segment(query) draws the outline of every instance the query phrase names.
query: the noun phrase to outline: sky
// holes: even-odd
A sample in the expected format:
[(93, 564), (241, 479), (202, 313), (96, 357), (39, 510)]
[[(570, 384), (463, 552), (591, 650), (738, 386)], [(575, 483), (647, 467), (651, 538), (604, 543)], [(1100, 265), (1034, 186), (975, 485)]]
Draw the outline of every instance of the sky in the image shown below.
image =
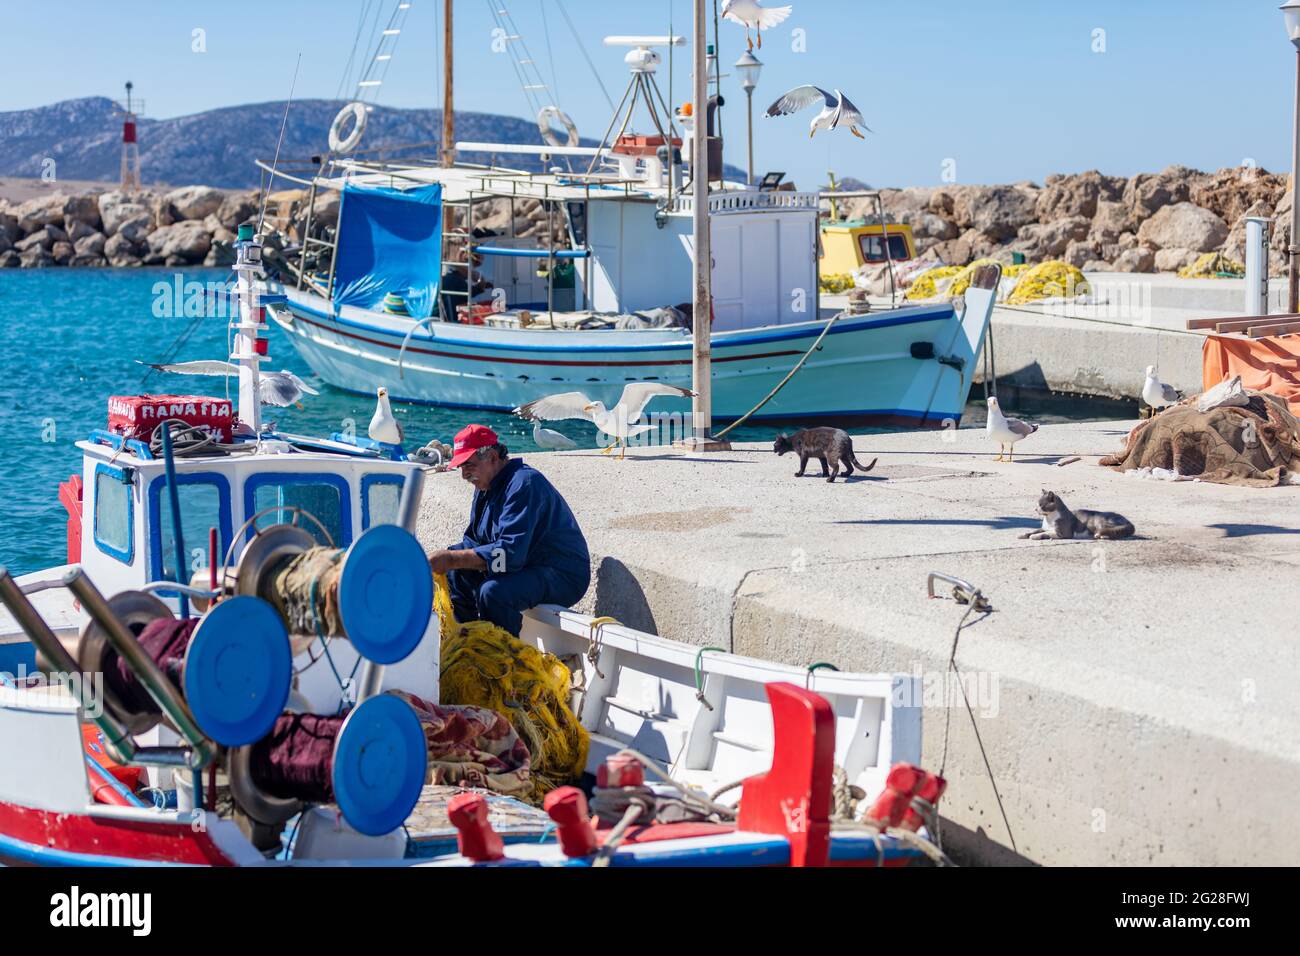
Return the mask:
[[(880, 186), (1010, 182), (1090, 169), (1126, 176), (1176, 163), (1208, 170), (1247, 163), (1282, 171), (1290, 167), (1296, 54), (1286, 38), (1278, 0), (798, 0), (788, 21), (764, 34), (753, 120), (757, 171), (782, 170), (803, 189), (825, 182), (829, 171)], [(6, 52), (0, 112), (93, 95), (120, 96), (124, 80), (132, 79), (150, 117), (165, 118), (248, 102), (305, 97), (351, 96), (344, 68), (354, 47), (366, 49), (398, 0), (43, 0), (0, 0)], [(691, 0), (454, 0), (456, 109), (534, 116), (509, 59), (518, 41), (501, 43), (492, 10), (506, 8), (548, 88), (543, 95), (568, 112), (583, 135), (599, 139), (613, 112), (564, 15), (571, 19), (604, 86), (617, 102), (628, 82), (621, 49), (602, 45), (607, 34), (667, 34), (690, 34)], [(383, 83), (370, 101), (399, 108), (440, 105), (442, 0), (412, 0)], [(872, 131), (863, 142), (842, 131), (806, 136), (813, 112), (767, 119), (763, 109), (783, 92), (804, 82), (843, 90), (860, 109)], [(723, 20), (721, 30), (726, 160), (745, 165), (746, 99), (730, 66), (744, 50), (744, 28)], [(671, 95), (678, 104), (689, 96), (689, 49), (674, 52)], [(665, 99), (670, 95), (667, 62), (658, 77)]]

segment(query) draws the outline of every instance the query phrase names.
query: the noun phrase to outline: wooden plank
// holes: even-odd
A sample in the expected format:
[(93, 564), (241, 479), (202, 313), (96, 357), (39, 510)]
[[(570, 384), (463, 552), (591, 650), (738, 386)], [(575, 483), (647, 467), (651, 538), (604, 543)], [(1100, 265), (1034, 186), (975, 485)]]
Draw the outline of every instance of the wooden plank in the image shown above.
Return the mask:
[(1238, 332), (1245, 332), (1252, 327), (1263, 328), (1274, 326), (1280, 326), (1300, 320), (1300, 316), (1289, 315), (1285, 316), (1255, 317), (1229, 320), (1221, 320), (1218, 324), (1215, 331), (1220, 334)]
[(1257, 338), (1300, 333), (1300, 321), (1279, 324), (1273, 323), (1265, 325), (1258, 325), (1249, 327), (1247, 333), (1250, 338)]
[(1291, 320), (1300, 319), (1300, 314), (1281, 314), (1277, 315), (1247, 316), (1235, 316), (1225, 317), (1188, 319), (1185, 327), (1190, 330), (1216, 329), (1219, 325), (1232, 322), (1248, 322), (1258, 324), (1262, 321)]

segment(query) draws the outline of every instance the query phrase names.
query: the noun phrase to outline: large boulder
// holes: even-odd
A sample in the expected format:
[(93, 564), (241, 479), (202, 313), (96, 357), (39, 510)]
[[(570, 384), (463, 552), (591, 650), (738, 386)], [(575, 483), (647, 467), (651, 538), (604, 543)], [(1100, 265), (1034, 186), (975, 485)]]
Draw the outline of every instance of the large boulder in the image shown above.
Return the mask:
[(1154, 267), (1157, 272), (1175, 272), (1196, 260), (1199, 254), (1189, 249), (1171, 248), (1162, 248), (1155, 253), (1154, 260)]
[(99, 195), (98, 202), (104, 233), (109, 236), (115, 235), (125, 227), (128, 239), (134, 242), (146, 235), (153, 224), (153, 214), (147, 202), (133, 196), (128, 196), (116, 190)]
[(1190, 202), (1180, 202), (1162, 208), (1141, 224), (1137, 234), (1140, 241), (1157, 249), (1170, 248), (1186, 249), (1196, 252), (1207, 252), (1217, 250), (1228, 237), (1229, 230), (1227, 225), (1219, 216)]
[(1014, 238), (1020, 228), (1035, 220), (1036, 197), (1030, 190), (1010, 186), (977, 187), (955, 199), (955, 213), (959, 224), (964, 219), (963, 210), (968, 210), (967, 214), (972, 228), (994, 240), (1004, 240)]
[(1046, 223), (1059, 218), (1079, 216), (1091, 219), (1096, 215), (1098, 201), (1114, 201), (1121, 198), (1126, 182), (1123, 178), (1106, 176), (1094, 169), (1077, 175), (1054, 175), (1047, 178), (1036, 202), (1036, 214), (1039, 222)]
[(1257, 167), (1243, 166), (1226, 168), (1206, 175), (1204, 179), (1195, 183), (1189, 191), (1189, 201), (1212, 212), (1228, 223), (1235, 223), (1253, 207), (1265, 205), (1271, 210), (1280, 202), (1287, 189), (1287, 176), (1273, 174)]
[(237, 231), (239, 225), (255, 218), (259, 209), (257, 192), (249, 193), (232, 193), (225, 195), (221, 204), (214, 214), (224, 228), (233, 232)]
[(46, 251), (51, 249), (56, 240), (47, 226), (37, 230), (18, 242), (14, 243), (14, 248), (22, 254), (36, 247)]
[(28, 200), (18, 205), (14, 213), (18, 226), (24, 234), (30, 234), (48, 225), (60, 223), (63, 218), (63, 207), (69, 197), (60, 192), (52, 195)]
[(211, 245), (211, 237), (203, 223), (198, 221), (184, 221), (175, 224), (158, 228), (148, 236), (149, 258), (154, 259), (160, 258), (170, 265), (176, 265), (202, 262)]
[[(1235, 220), (1223, 245), (1222, 252), (1228, 257), (1244, 263), (1246, 256), (1246, 221), (1250, 218), (1272, 219), (1274, 213), (1272, 205), (1267, 201), (1260, 199), (1248, 208)], [(1270, 228), (1270, 250), (1273, 242), (1278, 241), (1271, 235), (1276, 226)]]
[(319, 192), (311, 206), (312, 227), (337, 224), (341, 202), (342, 193), (338, 190), (328, 189)]
[(196, 185), (178, 188), (169, 192), (163, 197), (176, 213), (179, 218), (185, 220), (201, 220), (219, 210), (226, 195), (220, 190), (204, 185)]
[(114, 234), (109, 237), (104, 245), (103, 253), (109, 265), (116, 267), (140, 266), (142, 262), (142, 254), (147, 248), (142, 244), (138, 244), (121, 234)]
[(102, 219), (99, 208), (97, 195), (82, 194), (68, 197), (64, 203), (62, 210), (62, 220), (65, 228), (71, 234), (73, 223), (78, 223), (93, 230), (99, 230), (102, 226)]
[(55, 262), (60, 265), (68, 265), (76, 253), (72, 243), (63, 240), (55, 242), (51, 250), (51, 255)]
[(1154, 252), (1148, 248), (1141, 246), (1136, 246), (1121, 253), (1113, 262), (1110, 267), (1112, 271), (1130, 273), (1151, 273), (1154, 269), (1155, 263)]
[(96, 234), (98, 230), (82, 220), (65, 217), (64, 224), (64, 230), (68, 241), (75, 243), (82, 238), (87, 236)]
[(0, 251), (0, 268), (17, 268), (21, 266), (21, 256), (16, 251), (10, 250), (8, 251)]
[(75, 253), (79, 256), (102, 257), (104, 253), (107, 239), (102, 233), (93, 232), (88, 235), (77, 239), (74, 244)]
[(1116, 242), (1121, 234), (1130, 229), (1131, 224), (1129, 210), (1122, 202), (1106, 200), (1098, 200), (1092, 221), (1089, 237), (1095, 242), (1103, 244)]
[(1083, 269), (1088, 262), (1095, 260), (1098, 250), (1093, 243), (1085, 240), (1071, 242), (1061, 256), (1063, 261), (1077, 268)]
[(1188, 201), (1192, 188), (1205, 179), (1206, 175), (1190, 168), (1175, 165), (1153, 174), (1138, 174), (1128, 181), (1123, 192), (1122, 201), (1129, 211), (1135, 224), (1140, 224), (1165, 206)]
[(1024, 252), (1027, 258), (1035, 261), (1060, 257), (1071, 243), (1085, 239), (1089, 234), (1091, 223), (1089, 219), (1080, 215), (1067, 217), (1044, 223), (1030, 223), (1020, 228), (1016, 241), (1011, 244), (1012, 251)]
[(34, 246), (19, 254), (21, 268), (40, 268), (51, 267), (56, 265), (50, 252), (39, 246)]

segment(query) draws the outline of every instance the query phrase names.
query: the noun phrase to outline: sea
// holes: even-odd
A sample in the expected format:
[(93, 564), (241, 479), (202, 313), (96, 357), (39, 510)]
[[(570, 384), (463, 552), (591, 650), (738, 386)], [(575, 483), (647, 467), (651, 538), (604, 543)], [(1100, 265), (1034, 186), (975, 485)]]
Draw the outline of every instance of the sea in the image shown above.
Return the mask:
[[(106, 425), (108, 396), (146, 393), (227, 394), (225, 379), (159, 373), (141, 364), (227, 358), (227, 319), (220, 290), (232, 279), (229, 269), (55, 269), (0, 269), (0, 446), (9, 463), (0, 479), (0, 563), (16, 576), (65, 561), (65, 512), (57, 498), (57, 484), (82, 468), (74, 443)], [(375, 398), (332, 389), (315, 376), (278, 327), (270, 323), (268, 368), (292, 370), (321, 393), (303, 398), (303, 408), (266, 408), (263, 419), (286, 431), (324, 436), (353, 427), (362, 435), (374, 411)], [(505, 413), (397, 404), (394, 408), (411, 448), (435, 439), (450, 443), (455, 433), (471, 421), (490, 425), (514, 453), (536, 451), (531, 425)], [(1038, 421), (1125, 416), (1096, 406), (1071, 404), (1063, 410), (1047, 409)], [(585, 447), (597, 447), (597, 431), (589, 422), (565, 421), (554, 426)], [(727, 437), (740, 441), (770, 441), (775, 429), (762, 425), (739, 427)], [(971, 403), (962, 424), (983, 420), (983, 408)]]

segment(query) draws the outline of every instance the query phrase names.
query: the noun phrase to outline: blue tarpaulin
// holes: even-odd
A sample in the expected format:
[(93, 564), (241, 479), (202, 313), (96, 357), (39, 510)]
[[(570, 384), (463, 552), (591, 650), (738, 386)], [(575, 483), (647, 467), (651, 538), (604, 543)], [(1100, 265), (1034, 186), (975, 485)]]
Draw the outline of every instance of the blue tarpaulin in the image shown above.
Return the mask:
[(434, 312), (441, 271), (441, 185), (437, 184), (404, 191), (381, 187), (365, 187), (349, 184), (343, 190), (335, 271), (335, 303), (370, 308), (380, 306), (386, 294), (395, 293), (404, 298), (411, 317), (426, 318)]

